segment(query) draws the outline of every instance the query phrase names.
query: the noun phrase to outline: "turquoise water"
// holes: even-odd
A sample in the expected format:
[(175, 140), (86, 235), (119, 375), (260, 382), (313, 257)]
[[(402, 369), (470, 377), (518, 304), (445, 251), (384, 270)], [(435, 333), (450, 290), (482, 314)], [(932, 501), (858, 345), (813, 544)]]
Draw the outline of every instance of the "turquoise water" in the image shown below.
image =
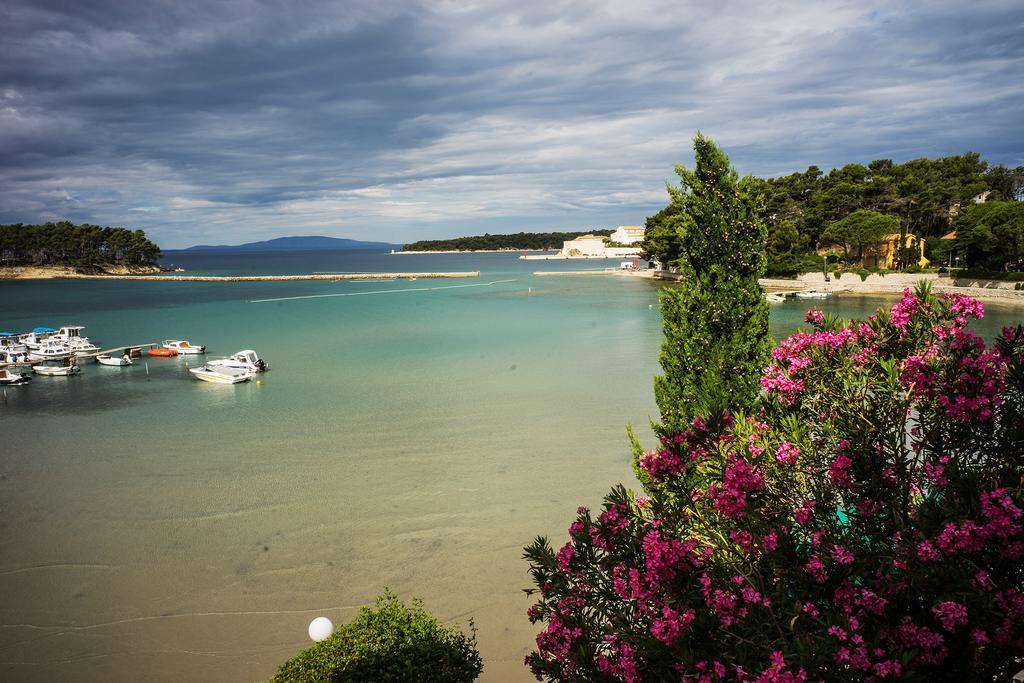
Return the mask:
[[(614, 482), (633, 484), (624, 426), (631, 422), (649, 444), (648, 418), (657, 414), (651, 389), (661, 335), (655, 283), (640, 279), (601, 277), (537, 278), (532, 270), (596, 269), (614, 262), (523, 262), (508, 254), (400, 256), (339, 252), (314, 254), (210, 256), (171, 253), (168, 260), (199, 274), (481, 270), (480, 279), (377, 282), (194, 283), (121, 282), (0, 282), (0, 329), (76, 323), (106, 347), (181, 337), (208, 345), (215, 355), (252, 347), (273, 367), (256, 383), (220, 387), (191, 380), (186, 358), (144, 360), (126, 369), (87, 365), (77, 378), (36, 378), (28, 388), (9, 388), (0, 409), (0, 591), (0, 671), (10, 680), (257, 680), (271, 675), (276, 665), (308, 643), (305, 625), (320, 614), (340, 623), (387, 586), (404, 596), (419, 596), (442, 620), (476, 621), (487, 681), (530, 679), (521, 664), (535, 632), (524, 616), (528, 580), (520, 549), (540, 533), (561, 538), (578, 504), (595, 505)], [(805, 306), (793, 301), (773, 307), (773, 334), (781, 337), (800, 324)], [(865, 297), (827, 300), (821, 307), (849, 316), (869, 313), (885, 300)], [(1018, 313), (991, 309), (980, 331), (989, 336)], [(255, 300), (318, 296), (262, 303)]]

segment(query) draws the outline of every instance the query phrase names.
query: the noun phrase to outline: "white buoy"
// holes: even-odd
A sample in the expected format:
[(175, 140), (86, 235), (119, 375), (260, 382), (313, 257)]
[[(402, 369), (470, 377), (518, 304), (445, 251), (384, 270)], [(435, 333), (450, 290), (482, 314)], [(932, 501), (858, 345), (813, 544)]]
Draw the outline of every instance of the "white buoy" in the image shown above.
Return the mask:
[(325, 640), (333, 633), (333, 624), (328, 618), (320, 616), (314, 619), (310, 623), (308, 629), (309, 636), (313, 641), (318, 642)]

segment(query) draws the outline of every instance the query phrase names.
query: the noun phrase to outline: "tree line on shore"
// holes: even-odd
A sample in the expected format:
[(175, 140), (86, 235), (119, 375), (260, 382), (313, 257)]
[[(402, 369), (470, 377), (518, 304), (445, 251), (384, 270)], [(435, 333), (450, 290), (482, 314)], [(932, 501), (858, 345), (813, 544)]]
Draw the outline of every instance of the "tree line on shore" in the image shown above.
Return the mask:
[(449, 251), (514, 250), (541, 250), (560, 249), (564, 242), (586, 234), (609, 236), (612, 232), (608, 230), (597, 230), (589, 232), (559, 232), (533, 233), (521, 232), (513, 234), (494, 235), (490, 234), (449, 239), (417, 241), (404, 246), (403, 251)]
[[(823, 261), (817, 250), (834, 246), (843, 252), (837, 260), (855, 263), (863, 257), (865, 250), (887, 234), (911, 234), (925, 242), (925, 254), (931, 261), (944, 263), (954, 254), (972, 268), (995, 271), (1024, 269), (1024, 221), (1020, 201), (1024, 196), (1024, 167), (990, 166), (978, 153), (968, 153), (936, 159), (917, 159), (898, 164), (886, 159), (863, 164), (848, 164), (824, 174), (816, 165), (804, 171), (769, 179), (748, 176), (741, 181), (743, 191), (761, 197), (762, 217), (767, 228), (766, 247), (769, 276), (822, 269)], [(643, 247), (645, 257), (673, 264), (681, 257), (680, 229), (685, 229), (685, 217), (672, 202), (647, 220)], [(898, 267), (908, 267), (916, 261), (910, 249), (896, 254)], [(956, 239), (941, 239), (951, 231), (957, 231)]]
[(155, 265), (160, 255), (160, 248), (148, 238), (143, 230), (85, 224), (77, 225), (67, 221), (28, 225), (22, 224), (10, 224), (0, 225), (0, 262), (4, 265), (68, 266), (84, 268), (108, 264), (133, 265)]

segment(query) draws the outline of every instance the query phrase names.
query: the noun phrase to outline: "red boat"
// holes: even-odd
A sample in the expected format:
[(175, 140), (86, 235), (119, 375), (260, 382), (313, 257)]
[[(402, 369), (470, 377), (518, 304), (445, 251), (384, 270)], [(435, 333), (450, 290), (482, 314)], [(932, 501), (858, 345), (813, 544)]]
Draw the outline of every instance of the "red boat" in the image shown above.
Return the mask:
[(178, 355), (178, 351), (175, 349), (153, 348), (148, 350), (148, 355), (150, 356), (169, 357)]

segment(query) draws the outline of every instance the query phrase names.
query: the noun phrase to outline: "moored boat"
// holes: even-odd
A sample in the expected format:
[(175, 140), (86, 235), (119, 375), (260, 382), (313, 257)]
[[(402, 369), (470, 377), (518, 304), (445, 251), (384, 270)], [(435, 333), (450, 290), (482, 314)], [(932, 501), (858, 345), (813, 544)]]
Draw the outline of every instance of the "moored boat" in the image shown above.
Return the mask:
[(196, 355), (206, 353), (206, 345), (192, 345), (188, 340), (164, 340), (162, 344), (162, 348), (167, 349), (172, 349), (183, 355)]
[(0, 386), (15, 386), (27, 384), (33, 379), (29, 373), (14, 373), (6, 369), (0, 369)]
[(38, 348), (44, 340), (48, 339), (52, 334), (56, 332), (55, 328), (43, 327), (36, 327), (31, 332), (19, 335), (18, 342), (25, 345), (30, 352)]
[(33, 365), (33, 372), (40, 375), (57, 376), (68, 376), (79, 373), (81, 369), (74, 358), (68, 358), (60, 363), (42, 363)]
[(212, 365), (208, 364), (201, 367), (188, 370), (195, 378), (209, 383), (226, 384), (235, 384), (248, 381), (254, 376), (254, 373), (246, 369), (221, 365)]
[(34, 349), (29, 343), (29, 360), (35, 361), (56, 360), (60, 360), (68, 358), (72, 356), (72, 351), (63, 343), (59, 341), (50, 339), (42, 339)]
[(259, 358), (256, 352), (252, 350), (242, 350), (226, 358), (214, 359), (207, 362), (207, 366), (220, 367), (231, 367), (246, 370), (252, 373), (264, 372), (270, 369), (265, 361)]
[(177, 356), (179, 352), (175, 349), (159, 348), (152, 348), (147, 351), (148, 356), (163, 357), (170, 357)]
[(813, 290), (811, 291), (803, 291), (795, 293), (795, 297), (802, 299), (823, 299), (831, 297), (833, 293)]
[(27, 351), (15, 352), (4, 349), (0, 349), (0, 367), (4, 367), (12, 365), (28, 365), (30, 361), (29, 361)]
[(109, 366), (118, 367), (132, 365), (133, 363), (127, 352), (125, 354), (119, 357), (113, 356), (106, 354), (100, 354), (95, 357), (97, 363), (102, 365)]
[(66, 342), (66, 344), (73, 355), (80, 357), (92, 356), (100, 351), (98, 347), (90, 342), (88, 338), (84, 337), (73, 337)]
[(0, 333), (0, 352), (19, 354), (27, 354), (28, 348), (25, 344), (20, 342), (17, 334), (5, 331)]

